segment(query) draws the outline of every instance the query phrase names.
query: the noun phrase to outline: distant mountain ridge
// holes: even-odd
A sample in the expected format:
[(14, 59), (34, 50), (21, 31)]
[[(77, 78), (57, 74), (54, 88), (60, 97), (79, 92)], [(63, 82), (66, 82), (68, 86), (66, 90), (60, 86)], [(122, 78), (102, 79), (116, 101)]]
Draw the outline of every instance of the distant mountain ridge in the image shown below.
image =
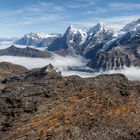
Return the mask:
[(30, 46), (45, 47), (47, 48), (56, 38), (61, 37), (61, 34), (52, 34), (48, 35), (50, 34), (40, 33), (31, 33), (33, 32), (30, 33), (25, 35), (25, 36), (14, 42), (16, 44)]
[(0, 56), (4, 55), (15, 56), (26, 57), (41, 58), (48, 58), (52, 56), (52, 54), (50, 52), (38, 50), (33, 48), (28, 47), (24, 48), (17, 48), (17, 47), (13, 45), (5, 49), (1, 49), (0, 52)]

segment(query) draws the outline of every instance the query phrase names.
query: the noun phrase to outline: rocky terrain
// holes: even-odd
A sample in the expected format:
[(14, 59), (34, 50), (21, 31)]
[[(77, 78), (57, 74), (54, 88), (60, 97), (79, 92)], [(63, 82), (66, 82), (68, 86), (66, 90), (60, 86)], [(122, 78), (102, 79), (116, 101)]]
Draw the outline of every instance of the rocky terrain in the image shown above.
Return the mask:
[(44, 51), (43, 51), (36, 49), (28, 47), (24, 48), (19, 48), (14, 45), (10, 46), (9, 48), (3, 49), (0, 50), (0, 56), (6, 55), (13, 56), (20, 56), (27, 57), (40, 58), (38, 57), (43, 58), (48, 58), (52, 56), (50, 52)]
[(60, 72), (56, 72), (52, 65), (48, 65), (48, 66), (24, 72), (20, 75), (14, 76), (1, 81), (4, 86), (0, 90), (0, 139), (3, 140), (51, 140), (122, 140), (140, 140), (140, 95), (139, 97), (140, 89), (140, 82), (136, 81), (129, 81), (125, 76), (120, 74), (110, 75), (101, 75), (94, 78), (83, 78), (76, 76), (62, 77)]
[(1, 81), (7, 78), (10, 78), (11, 76), (20, 75), (23, 73), (25, 73), (27, 70), (25, 67), (17, 65), (7, 62), (1, 62), (0, 65), (0, 81)]
[(130, 66), (139, 67), (140, 65), (140, 54), (138, 54), (138, 49), (140, 49), (140, 46), (133, 46), (133, 49), (132, 46), (128, 44), (127, 46), (119, 46), (112, 49), (108, 51), (99, 51), (92, 59), (88, 64), (88, 66), (95, 70), (104, 70), (102, 71), (115, 69), (117, 70), (118, 69), (123, 69), (125, 67), (132, 67)]

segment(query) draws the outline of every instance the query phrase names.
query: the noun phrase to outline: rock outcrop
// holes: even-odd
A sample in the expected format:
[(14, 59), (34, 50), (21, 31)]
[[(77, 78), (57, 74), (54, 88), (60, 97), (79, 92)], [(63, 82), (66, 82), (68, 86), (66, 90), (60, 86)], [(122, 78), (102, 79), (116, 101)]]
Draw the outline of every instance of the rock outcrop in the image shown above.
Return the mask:
[(21, 74), (26, 72), (28, 70), (24, 67), (19, 65), (17, 65), (7, 62), (1, 62), (0, 65), (0, 81), (5, 80), (3, 79), (9, 78), (16, 75), (21, 75)]
[(115, 69), (117, 70), (118, 69), (123, 69), (125, 67), (129, 67), (133, 66), (136, 67), (140, 66), (140, 61), (139, 57), (140, 58), (138, 54), (137, 55), (137, 50), (138, 46), (133, 46), (133, 49), (132, 47), (128, 45), (128, 46), (125, 47), (125, 46), (116, 47), (112, 49), (109, 51), (101, 51), (96, 54), (88, 64), (88, 66), (96, 71), (98, 71), (103, 70), (103, 71)]

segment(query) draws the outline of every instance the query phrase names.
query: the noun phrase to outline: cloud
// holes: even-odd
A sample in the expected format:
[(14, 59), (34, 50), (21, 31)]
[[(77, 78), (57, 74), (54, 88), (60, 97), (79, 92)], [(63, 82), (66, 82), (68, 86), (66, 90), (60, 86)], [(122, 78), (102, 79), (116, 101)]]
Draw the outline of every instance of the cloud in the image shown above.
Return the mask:
[(58, 5), (53, 2), (41, 2), (39, 1), (33, 4), (28, 5), (28, 6), (23, 8), (25, 12), (26, 11), (31, 12), (37, 12), (35, 13), (41, 12), (41, 13), (45, 11), (51, 13), (57, 12), (61, 12), (64, 11), (64, 7)]
[[(69, 65), (71, 67), (85, 67), (88, 61), (89, 60), (87, 60), (80, 56), (74, 56), (76, 57), (69, 56), (65, 57), (55, 54), (53, 54), (53, 57), (49, 58), (32, 58), (24, 57), (8, 56), (0, 56), (0, 62), (5, 61), (10, 62), (16, 64), (22, 65), (29, 69), (31, 69), (45, 66), (49, 64), (50, 63), (55, 66), (55, 68), (63, 72), (63, 73), (67, 73)], [(13, 42), (7, 42), (3, 41), (5, 42), (0, 42), (0, 49), (4, 49), (9, 47), (12, 43)], [(16, 45), (16, 47), (20, 48), (24, 48), (27, 46), (21, 45)], [(37, 48), (34, 46), (32, 46), (32, 48), (36, 48), (37, 49), (42, 50), (41, 48)]]
[(129, 10), (136, 9), (140, 9), (140, 3), (136, 3), (130, 2), (132, 3), (128, 2), (127, 3), (125, 2), (112, 2), (114, 3), (110, 3), (109, 6), (110, 7), (114, 9), (115, 10)]
[(47, 16), (41, 16), (37, 18), (35, 17), (25, 17), (21, 20), (16, 23), (12, 24), (15, 25), (20, 25), (18, 24), (23, 25), (27, 25), (36, 24), (40, 23), (45, 22), (45, 23), (55, 21), (58, 17), (55, 16), (57, 15), (49, 15)]
[(0, 17), (0, 18), (11, 17), (17, 16), (22, 14), (23, 12), (23, 10), (19, 9), (21, 10), (16, 10), (12, 11), (14, 10), (2, 11), (1, 9), (0, 14), (1, 12)]
[(128, 77), (129, 80), (139, 80), (140, 82), (140, 68), (138, 67), (131, 67), (129, 68), (125, 68), (121, 70), (111, 70), (104, 73), (106, 74), (110, 74), (119, 73), (123, 74)]
[(71, 56), (64, 57), (56, 55), (55, 54), (53, 58), (46, 59), (42, 58), (31, 58), (23, 57), (5, 56), (0, 56), (0, 62), (5, 61), (10, 62), (16, 64), (22, 65), (28, 68), (29, 69), (42, 67), (48, 65), (50, 63), (55, 66), (55, 67), (57, 71), (61, 71), (63, 76), (78, 75), (84, 78), (89, 77), (93, 77), (97, 76), (101, 74), (113, 74), (120, 73), (125, 75), (130, 80), (139, 80), (140, 82), (140, 68), (135, 67), (127, 68), (120, 70), (112, 70), (104, 72), (100, 72), (92, 73), (76, 71), (69, 71), (68, 69), (69, 65), (71, 67), (82, 67), (82, 68), (86, 66), (87, 62), (88, 61), (79, 56), (75, 57), (71, 57)]
[(83, 8), (88, 7), (95, 5), (95, 2), (93, 1), (89, 1), (85, 2), (81, 1), (77, 3), (72, 3), (68, 6), (66, 7), (74, 9), (77, 8), (75, 9), (79, 8)]
[(67, 70), (68, 66), (72, 67), (76, 66), (81, 67), (85, 66), (87, 62), (88, 61), (83, 58), (79, 56), (75, 57), (67, 56), (68, 57), (63, 57), (58, 55), (54, 55), (54, 57), (50, 58), (31, 58), (23, 57), (7, 56), (0, 56), (0, 62), (5, 61), (10, 62), (16, 64), (22, 65), (28, 68), (29, 69), (31, 69), (45, 66), (49, 64), (50, 63), (55, 66), (56, 69), (63, 71)]
[(62, 19), (66, 17), (66, 12), (64, 12), (64, 7), (58, 5), (58, 4), (51, 2), (42, 2), (38, 1), (35, 3), (27, 5), (29, 6), (24, 6), (20, 9), (14, 10), (0, 11), (1, 15), (0, 16), (1, 19), (0, 20), (7, 24), (14, 26), (21, 25), (29, 25), (41, 23), (45, 23), (49, 22), (62, 20)]
[(63, 71), (63, 73), (61, 73), (65, 76), (76, 75), (78, 75), (84, 78), (91, 77), (95, 77), (99, 75), (106, 74), (124, 74), (128, 79), (133, 81), (136, 80), (140, 81), (140, 68), (138, 67), (131, 67), (129, 68), (125, 68), (121, 70), (111, 70), (104, 72), (100, 72), (90, 73), (86, 72), (72, 71)]

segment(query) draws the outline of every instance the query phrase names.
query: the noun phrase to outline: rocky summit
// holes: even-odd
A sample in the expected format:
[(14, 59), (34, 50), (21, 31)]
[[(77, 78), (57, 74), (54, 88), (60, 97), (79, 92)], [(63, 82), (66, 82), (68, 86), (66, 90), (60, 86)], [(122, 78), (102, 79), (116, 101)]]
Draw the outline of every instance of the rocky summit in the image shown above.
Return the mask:
[(139, 97), (140, 89), (140, 82), (136, 81), (129, 81), (125, 76), (120, 74), (108, 75), (101, 75), (94, 78), (83, 78), (76, 76), (62, 77), (61, 72), (57, 72), (51, 64), (45, 67), (31, 70), (27, 70), (19, 75), (19, 74), (12, 76), (9, 78), (0, 82), (4, 85), (0, 90), (0, 139), (3, 140), (76, 140), (140, 140), (140, 95)]

